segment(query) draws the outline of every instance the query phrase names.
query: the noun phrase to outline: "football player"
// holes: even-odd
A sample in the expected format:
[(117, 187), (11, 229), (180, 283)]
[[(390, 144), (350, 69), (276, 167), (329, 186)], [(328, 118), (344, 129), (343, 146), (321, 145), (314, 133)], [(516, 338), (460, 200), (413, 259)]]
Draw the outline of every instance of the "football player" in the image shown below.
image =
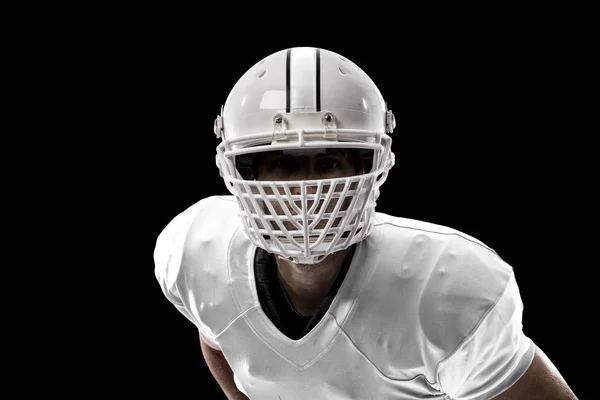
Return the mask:
[(266, 57), (245, 73), (232, 89), (214, 124), (214, 132), (221, 141), (216, 150), (216, 164), (231, 195), (206, 197), (179, 214), (159, 233), (154, 254), (156, 277), (167, 299), (199, 329), (201, 349), (211, 372), (229, 399), (289, 400), (446, 399), (576, 399), (575, 395), (550, 361), (522, 330), (523, 305), (513, 269), (493, 250), (475, 238), (451, 228), (376, 212), (376, 201), (395, 159), (391, 147), (395, 120), (376, 85), (356, 64), (336, 53), (322, 49), (305, 47), (282, 50)]

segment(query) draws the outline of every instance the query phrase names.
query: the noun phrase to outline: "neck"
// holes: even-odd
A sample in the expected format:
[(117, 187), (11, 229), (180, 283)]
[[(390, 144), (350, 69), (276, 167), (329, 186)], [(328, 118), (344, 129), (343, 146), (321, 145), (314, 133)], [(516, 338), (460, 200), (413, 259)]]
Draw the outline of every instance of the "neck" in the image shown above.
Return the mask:
[(292, 305), (296, 312), (302, 315), (312, 315), (319, 309), (329, 290), (338, 276), (345, 259), (352, 248), (350, 248), (331, 254), (319, 263), (307, 265), (303, 264), (295, 264), (287, 260), (276, 257), (279, 279)]

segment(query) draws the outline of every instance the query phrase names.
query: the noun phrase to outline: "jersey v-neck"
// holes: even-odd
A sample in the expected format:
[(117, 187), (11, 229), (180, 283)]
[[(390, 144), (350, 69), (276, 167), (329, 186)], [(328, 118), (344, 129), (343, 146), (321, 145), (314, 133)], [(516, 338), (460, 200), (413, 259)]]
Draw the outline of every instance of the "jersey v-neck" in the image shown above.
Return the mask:
[(274, 255), (260, 248), (256, 249), (254, 260), (254, 271), (258, 297), (263, 311), (280, 332), (292, 340), (297, 340), (303, 337), (317, 325), (329, 308), (343, 281), (349, 268), (356, 246), (352, 246), (351, 250), (346, 257), (336, 279), (327, 293), (321, 306), (313, 316), (300, 316), (291, 307), (285, 296), (278, 277), (276, 260)]

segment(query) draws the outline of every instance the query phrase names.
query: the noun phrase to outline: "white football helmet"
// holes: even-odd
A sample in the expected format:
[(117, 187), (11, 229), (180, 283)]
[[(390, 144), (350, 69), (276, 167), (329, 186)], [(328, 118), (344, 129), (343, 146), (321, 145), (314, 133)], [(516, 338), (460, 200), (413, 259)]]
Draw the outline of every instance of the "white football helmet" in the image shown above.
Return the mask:
[[(353, 62), (333, 52), (317, 48), (301, 47), (279, 51), (258, 62), (240, 78), (231, 91), (215, 122), (214, 132), (222, 141), (217, 148), (217, 165), (228, 189), (237, 200), (245, 234), (252, 243), (259, 247), (299, 264), (312, 264), (322, 261), (327, 255), (344, 249), (364, 239), (371, 233), (378, 191), (394, 164), (390, 135), (395, 127), (395, 119), (373, 81)], [(351, 148), (371, 155), (370, 170), (350, 177), (304, 181), (264, 181), (248, 179), (248, 175), (244, 176), (239, 160), (251, 154), (277, 150), (288, 152), (303, 150), (322, 150), (327, 148)]]

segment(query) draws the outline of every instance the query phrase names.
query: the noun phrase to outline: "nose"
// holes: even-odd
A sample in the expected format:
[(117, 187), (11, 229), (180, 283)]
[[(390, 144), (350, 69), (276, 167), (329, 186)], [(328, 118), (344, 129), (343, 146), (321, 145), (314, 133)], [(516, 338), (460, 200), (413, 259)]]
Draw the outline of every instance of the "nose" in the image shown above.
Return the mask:
[[(314, 179), (316, 175), (314, 170), (314, 166), (312, 161), (308, 158), (298, 158), (299, 166), (297, 170), (290, 174), (289, 179), (297, 181), (310, 180)], [(301, 185), (294, 185), (291, 189), (293, 195), (301, 195)], [(316, 186), (306, 186), (306, 194), (316, 194)]]

